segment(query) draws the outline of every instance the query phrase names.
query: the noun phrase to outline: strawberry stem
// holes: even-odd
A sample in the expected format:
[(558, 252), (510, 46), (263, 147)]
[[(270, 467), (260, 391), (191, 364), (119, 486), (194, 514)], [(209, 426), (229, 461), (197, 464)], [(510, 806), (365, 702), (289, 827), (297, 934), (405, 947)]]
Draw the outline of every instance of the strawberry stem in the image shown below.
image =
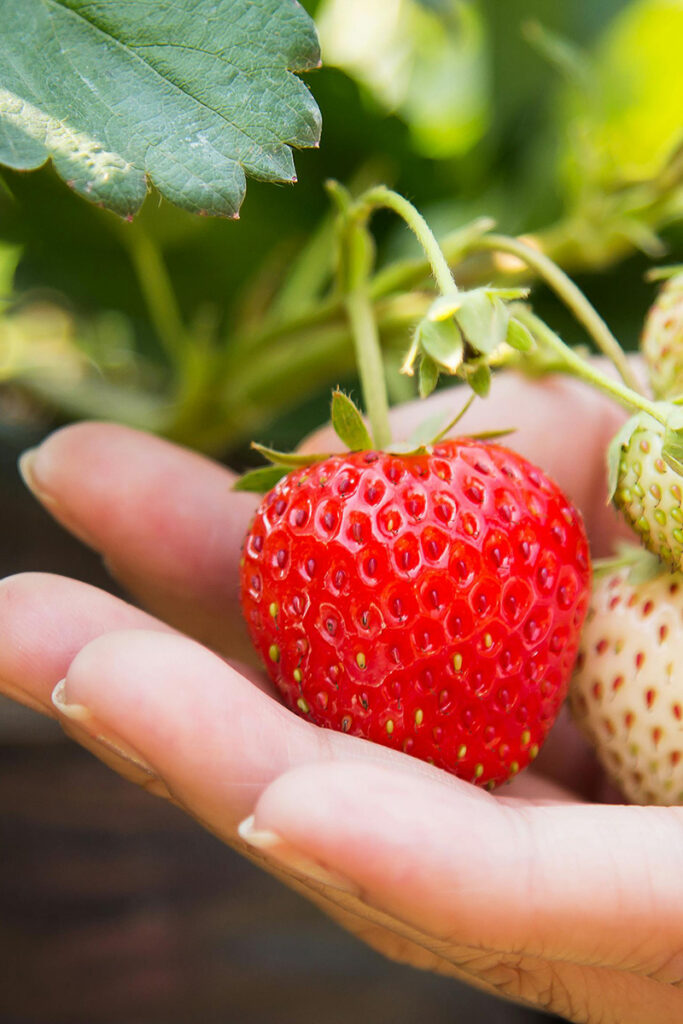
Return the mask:
[(391, 444), (391, 432), (389, 420), (389, 407), (379, 335), (372, 302), (369, 296), (366, 279), (358, 282), (345, 296), (345, 304), (352, 334), (357, 366), (362, 388), (364, 405), (369, 419), (374, 443), (377, 448), (384, 449)]
[(515, 309), (515, 318), (524, 324), (534, 336), (557, 354), (564, 365), (576, 376), (595, 386), (600, 390), (614, 398), (627, 409), (646, 412), (661, 424), (667, 425), (667, 418), (665, 412), (659, 404), (650, 400), (638, 391), (633, 390), (618, 381), (610, 379), (592, 364), (578, 355), (553, 331), (538, 317), (526, 308)]
[(144, 229), (139, 219), (130, 224), (122, 222), (117, 224), (119, 236), (129, 255), (157, 338), (172, 364), (181, 362), (187, 348), (187, 334), (169, 274), (158, 247), (153, 239)]
[(369, 280), (374, 258), (374, 245), (364, 220), (359, 218), (350, 195), (338, 182), (328, 181), (327, 189), (338, 210), (338, 255), (337, 278), (352, 335), (357, 370), (359, 375), (365, 409), (370, 422), (373, 444), (383, 450), (391, 443), (388, 398), (380, 338), (370, 291)]
[(585, 328), (598, 347), (612, 362), (626, 385), (634, 391), (640, 393), (640, 385), (628, 362), (626, 355), (607, 325), (581, 291), (567, 275), (551, 260), (545, 254), (517, 239), (495, 234), (488, 234), (477, 239), (471, 248), (499, 251), (514, 255), (540, 276), (555, 292)]
[(400, 216), (417, 237), (427, 257), (436, 283), (442, 295), (457, 293), (458, 289), (448, 263), (438, 242), (426, 221), (411, 203), (399, 194), (382, 185), (368, 190), (359, 197), (354, 205), (357, 217), (365, 223), (373, 209), (384, 208), (391, 210)]

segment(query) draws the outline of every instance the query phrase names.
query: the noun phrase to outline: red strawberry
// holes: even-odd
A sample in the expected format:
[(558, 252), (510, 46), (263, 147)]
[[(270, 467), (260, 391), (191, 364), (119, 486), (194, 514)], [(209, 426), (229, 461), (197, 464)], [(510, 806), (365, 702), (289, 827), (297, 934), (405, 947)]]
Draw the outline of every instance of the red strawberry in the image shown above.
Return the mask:
[(251, 637), (288, 706), (316, 724), (348, 732), (422, 758), (480, 785), (501, 784), (535, 757), (566, 694), (590, 592), (589, 548), (580, 516), (553, 482), (521, 456), (501, 446), (460, 438), (408, 456), (368, 450), (336, 456), (287, 474), (264, 498), (246, 538), (241, 574), (242, 605)]

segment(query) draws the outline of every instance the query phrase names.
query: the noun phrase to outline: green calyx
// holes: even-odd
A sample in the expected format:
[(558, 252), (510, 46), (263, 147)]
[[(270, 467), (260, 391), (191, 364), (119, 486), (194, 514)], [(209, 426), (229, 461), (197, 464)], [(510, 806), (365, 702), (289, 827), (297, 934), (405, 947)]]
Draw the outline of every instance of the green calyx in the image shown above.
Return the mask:
[(402, 373), (413, 376), (415, 363), (419, 360), (419, 389), (421, 397), (426, 397), (435, 388), (441, 373), (457, 376), (470, 385), (475, 393), (484, 396), (488, 393), (490, 382), (489, 362), (505, 345), (522, 352), (530, 352), (535, 346), (532, 335), (522, 323), (514, 317), (507, 302), (528, 297), (528, 289), (506, 289), (484, 287), (466, 291), (451, 290), (435, 299), (427, 313), (417, 324), (410, 349), (402, 366)]
[[(331, 457), (331, 453), (285, 452), (252, 442), (251, 447), (264, 457), (271, 465), (257, 468), (246, 473), (235, 483), (233, 490), (264, 493), (270, 490), (286, 475), (293, 470), (314, 465)], [(353, 451), (367, 450), (373, 448), (373, 443), (361, 413), (350, 397), (337, 389), (333, 394), (331, 405), (331, 420), (334, 431), (347, 449)]]
[(615, 557), (593, 560), (592, 566), (594, 577), (599, 578), (626, 569), (628, 582), (634, 585), (647, 582), (669, 571), (659, 557), (642, 547), (622, 542), (617, 545)]
[[(233, 490), (265, 493), (270, 490), (285, 476), (293, 470), (309, 467), (333, 457), (332, 453), (313, 453), (283, 452), (253, 442), (251, 447), (272, 464), (246, 472), (233, 486)], [(445, 417), (442, 413), (428, 418), (416, 427), (405, 442), (392, 442), (382, 449), (391, 454), (410, 455), (426, 454), (451, 433), (469, 409), (477, 396), (473, 393), (454, 417)], [(333, 393), (331, 407), (331, 420), (333, 429), (348, 451), (354, 452), (375, 449), (361, 413), (350, 397), (338, 390)], [(473, 439), (486, 440), (499, 439), (511, 433), (511, 428), (465, 435)]]

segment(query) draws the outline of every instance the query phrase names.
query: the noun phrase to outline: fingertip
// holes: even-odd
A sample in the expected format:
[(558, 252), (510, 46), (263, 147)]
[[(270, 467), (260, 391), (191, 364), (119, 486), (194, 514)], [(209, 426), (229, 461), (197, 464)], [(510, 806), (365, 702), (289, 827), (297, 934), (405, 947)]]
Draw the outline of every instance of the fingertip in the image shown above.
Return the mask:
[(212, 664), (221, 660), (197, 643), (179, 634), (132, 628), (105, 632), (86, 643), (74, 657), (67, 671), (65, 684), (70, 703), (81, 703), (93, 711), (110, 712), (123, 701), (128, 705), (146, 695), (161, 700), (162, 696), (169, 697), (169, 683), (177, 674), (184, 678), (189, 671), (191, 679), (202, 671), (204, 660)]

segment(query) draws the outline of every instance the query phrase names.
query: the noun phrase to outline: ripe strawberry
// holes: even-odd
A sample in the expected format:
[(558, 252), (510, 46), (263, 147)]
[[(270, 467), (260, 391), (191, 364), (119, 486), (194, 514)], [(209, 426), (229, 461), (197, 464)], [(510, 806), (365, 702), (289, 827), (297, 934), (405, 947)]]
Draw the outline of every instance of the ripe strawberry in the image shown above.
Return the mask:
[(627, 567), (597, 577), (582, 637), (577, 667), (570, 689), (570, 705), (577, 722), (596, 747), (597, 753), (608, 773), (629, 799), (638, 803), (683, 804), (683, 650), (679, 641), (683, 602), (683, 575), (664, 573), (646, 582), (630, 582)]
[(683, 478), (672, 466), (665, 428), (648, 416), (638, 415), (630, 420), (612, 442), (610, 457), (612, 464), (612, 488), (614, 502), (622, 511), (627, 521), (639, 535), (644, 545), (672, 569), (683, 568)]
[(332, 457), (289, 473), (265, 496), (246, 538), (241, 573), (242, 605), (252, 639), (288, 706), (316, 724), (348, 732), (422, 758), (480, 785), (501, 784), (535, 757), (565, 696), (589, 597), (590, 570), (588, 546), (580, 515), (541, 471), (511, 450), (469, 439), (457, 439), (406, 456), (368, 450)]
[(652, 390), (657, 398), (675, 397), (683, 394), (683, 273), (679, 273), (667, 281), (647, 315), (641, 339), (641, 348), (648, 371)]

